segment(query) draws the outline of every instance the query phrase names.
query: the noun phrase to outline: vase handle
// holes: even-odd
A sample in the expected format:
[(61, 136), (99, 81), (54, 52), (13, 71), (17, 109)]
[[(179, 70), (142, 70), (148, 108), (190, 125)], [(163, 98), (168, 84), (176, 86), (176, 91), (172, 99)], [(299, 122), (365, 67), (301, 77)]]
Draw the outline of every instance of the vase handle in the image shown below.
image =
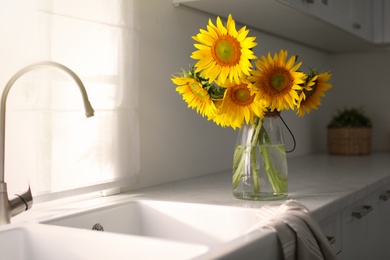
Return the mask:
[(279, 112), (278, 115), (281, 120), (290, 134), (292, 138), (293, 142), (293, 148), (290, 150), (286, 150), (286, 153), (290, 153), (294, 151), (296, 147), (296, 142), (294, 134), (292, 132), (280, 114)]

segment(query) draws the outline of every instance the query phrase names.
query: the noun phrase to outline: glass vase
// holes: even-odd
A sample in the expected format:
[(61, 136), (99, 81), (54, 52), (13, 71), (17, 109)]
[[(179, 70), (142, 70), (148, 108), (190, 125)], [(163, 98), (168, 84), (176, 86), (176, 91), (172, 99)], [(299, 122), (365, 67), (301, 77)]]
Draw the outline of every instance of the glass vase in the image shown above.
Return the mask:
[(247, 124), (243, 125), (239, 132), (233, 158), (233, 196), (240, 199), (255, 200), (276, 200), (286, 198), (288, 193), (288, 177), (287, 160), (284, 139), (281, 126), (281, 121), (278, 112), (267, 112), (264, 118), (255, 118), (253, 124)]

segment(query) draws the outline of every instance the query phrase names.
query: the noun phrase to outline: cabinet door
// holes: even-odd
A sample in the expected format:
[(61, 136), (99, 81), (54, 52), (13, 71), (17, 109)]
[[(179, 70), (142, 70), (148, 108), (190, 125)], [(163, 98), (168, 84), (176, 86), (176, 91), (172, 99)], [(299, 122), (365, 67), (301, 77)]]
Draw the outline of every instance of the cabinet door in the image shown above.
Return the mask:
[[(383, 15), (383, 27), (381, 28), (382, 30), (377, 34), (383, 34), (382, 39), (384, 43), (390, 43), (390, 5), (390, 1), (386, 1), (384, 0), (382, 8), (378, 8), (379, 10), (383, 9), (383, 13), (386, 15)], [(381, 23), (377, 26), (380, 27)]]
[(370, 218), (372, 222), (368, 231), (368, 247), (370, 251), (370, 259), (386, 260), (390, 259), (389, 249), (390, 243), (390, 186), (389, 189), (384, 189), (370, 197), (371, 201), (366, 202), (373, 205), (374, 209)]
[(384, 188), (355, 203), (342, 211), (342, 254), (340, 255), (340, 259), (350, 260), (348, 259), (361, 260), (371, 259), (380, 260), (386, 260), (390, 259), (389, 249), (390, 245), (390, 186), (388, 189)]
[(370, 41), (374, 41), (373, 12), (374, 1), (368, 0), (361, 0), (357, 1), (353, 0), (277, 0), (289, 5), (294, 8), (309, 15), (317, 18), (327, 23), (344, 30), (366, 40)]
[(374, 15), (373, 10), (374, 2), (365, 0), (366, 1), (356, 1), (350, 0), (350, 15), (349, 20), (347, 25), (348, 27), (347, 29), (354, 34), (362, 38), (370, 41), (374, 41), (375, 36), (374, 25)]
[[(332, 20), (330, 16), (332, 16), (332, 5), (328, 2), (331, 0), (323, 0), (319, 1), (311, 0), (276, 0), (278, 1), (288, 5), (302, 12), (315, 17), (317, 18), (321, 18), (324, 20), (328, 21)], [(344, 1), (346, 0), (342, 0), (340, 1)]]
[(333, 249), (336, 254), (340, 254), (342, 247), (342, 232), (341, 228), (342, 224), (342, 215), (340, 211), (332, 216), (326, 219), (320, 223), (322, 230), (324, 234), (328, 239)]
[(360, 200), (349, 207), (343, 210), (342, 215), (342, 253), (340, 259), (351, 260), (351, 259), (358, 260), (365, 260), (370, 259), (369, 254), (368, 233), (369, 235), (370, 222), (369, 218), (372, 213), (373, 208), (372, 205), (365, 205), (364, 200)]

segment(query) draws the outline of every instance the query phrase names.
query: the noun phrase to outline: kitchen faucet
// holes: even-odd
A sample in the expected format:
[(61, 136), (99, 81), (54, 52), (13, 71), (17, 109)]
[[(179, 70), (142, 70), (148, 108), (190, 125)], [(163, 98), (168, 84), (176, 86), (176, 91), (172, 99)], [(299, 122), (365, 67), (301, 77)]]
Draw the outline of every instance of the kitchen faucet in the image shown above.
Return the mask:
[(1, 99), (0, 110), (0, 151), (2, 152), (0, 156), (0, 226), (10, 223), (11, 218), (31, 208), (33, 203), (33, 199), (30, 186), (27, 191), (22, 194), (16, 194), (16, 196), (9, 201), (7, 189), (7, 185), (4, 180), (5, 174), (4, 175), (5, 147), (5, 133), (6, 103), (8, 94), (11, 88), (16, 81), (18, 79), (27, 72), (44, 67), (53, 67), (65, 72), (73, 79), (80, 89), (84, 105), (85, 112), (87, 117), (90, 117), (94, 115), (94, 111), (89, 101), (85, 87), (79, 77), (71, 70), (62, 64), (50, 61), (45, 61), (30, 65), (22, 69), (12, 76), (4, 88)]

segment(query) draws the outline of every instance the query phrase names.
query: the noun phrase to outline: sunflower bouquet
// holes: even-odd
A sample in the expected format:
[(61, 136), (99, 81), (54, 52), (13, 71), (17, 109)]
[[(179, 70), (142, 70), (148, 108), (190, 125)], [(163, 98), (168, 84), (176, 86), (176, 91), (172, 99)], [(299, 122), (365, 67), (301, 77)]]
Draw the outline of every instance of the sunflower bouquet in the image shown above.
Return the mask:
[[(285, 50), (259, 58), (254, 53), (253, 48), (257, 45), (255, 37), (248, 37), (249, 31), (245, 26), (238, 30), (232, 15), (229, 15), (225, 25), (218, 16), (215, 25), (210, 19), (207, 26), (207, 30), (201, 29), (199, 33), (192, 37), (196, 42), (194, 45), (196, 49), (190, 57), (198, 62), (170, 79), (177, 85), (176, 90), (187, 104), (189, 108), (195, 109), (201, 115), (223, 127), (241, 128), (243, 124), (251, 124), (261, 130), (264, 117), (269, 112), (280, 112), (284, 110), (294, 110), (300, 117), (321, 105), (320, 97), (324, 96), (324, 92), (333, 86), (328, 83), (331, 76), (330, 72), (321, 72), (312, 68), (308, 74), (299, 70), (302, 63), (297, 61), (297, 56), (288, 57), (288, 52)], [(237, 186), (243, 170), (236, 167), (233, 177), (233, 187)], [(257, 135), (264, 133), (264, 129), (253, 133), (252, 140), (263, 140)], [(283, 180), (269, 176), (271, 180), (275, 179), (273, 186), (275, 190)], [(234, 165), (240, 164), (239, 159)], [(271, 171), (269, 175), (275, 175)]]

